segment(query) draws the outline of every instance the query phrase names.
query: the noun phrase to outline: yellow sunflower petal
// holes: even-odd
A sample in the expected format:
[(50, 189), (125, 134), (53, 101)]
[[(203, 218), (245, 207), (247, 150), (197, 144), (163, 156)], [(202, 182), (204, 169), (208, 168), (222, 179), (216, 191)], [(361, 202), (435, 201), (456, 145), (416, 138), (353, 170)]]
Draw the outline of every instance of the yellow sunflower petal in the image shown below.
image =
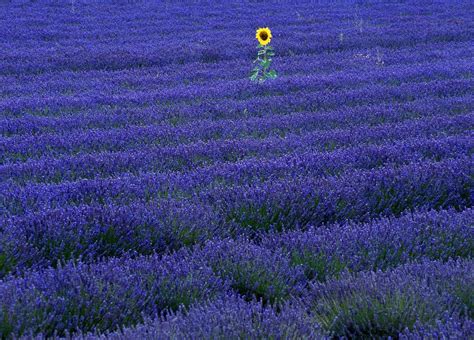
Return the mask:
[(272, 37), (271, 30), (267, 27), (263, 28), (261, 28), (257, 29), (256, 34), (256, 38), (259, 42), (260, 44), (264, 46), (270, 43)]

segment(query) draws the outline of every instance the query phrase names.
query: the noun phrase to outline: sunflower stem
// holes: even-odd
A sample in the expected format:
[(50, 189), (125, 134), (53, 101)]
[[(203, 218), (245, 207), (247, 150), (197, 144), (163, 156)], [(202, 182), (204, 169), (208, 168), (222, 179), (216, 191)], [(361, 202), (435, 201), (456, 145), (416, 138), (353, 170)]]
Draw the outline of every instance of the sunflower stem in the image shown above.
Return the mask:
[(258, 49), (259, 49), (256, 60), (253, 63), (257, 63), (252, 72), (250, 76), (251, 80), (260, 84), (264, 82), (269, 79), (274, 79), (278, 76), (274, 70), (269, 71), (272, 61), (271, 56), (274, 55), (272, 46), (259, 44)]
[(264, 74), (266, 74), (266, 71), (268, 67), (267, 62), (268, 59), (267, 54), (267, 48), (268, 47), (264, 46), (264, 59), (266, 67), (265, 65), (264, 68)]

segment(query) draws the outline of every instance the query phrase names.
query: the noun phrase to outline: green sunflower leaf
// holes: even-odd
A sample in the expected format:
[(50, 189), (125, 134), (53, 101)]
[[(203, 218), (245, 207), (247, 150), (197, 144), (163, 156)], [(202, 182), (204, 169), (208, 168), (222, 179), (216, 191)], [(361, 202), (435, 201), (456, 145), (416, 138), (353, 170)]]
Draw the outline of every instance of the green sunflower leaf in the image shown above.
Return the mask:
[(270, 66), (271, 62), (270, 60), (265, 60), (261, 62), (260, 65), (264, 68), (268, 68)]
[(277, 78), (277, 74), (275, 70), (272, 70), (267, 73), (268, 78), (273, 79)]

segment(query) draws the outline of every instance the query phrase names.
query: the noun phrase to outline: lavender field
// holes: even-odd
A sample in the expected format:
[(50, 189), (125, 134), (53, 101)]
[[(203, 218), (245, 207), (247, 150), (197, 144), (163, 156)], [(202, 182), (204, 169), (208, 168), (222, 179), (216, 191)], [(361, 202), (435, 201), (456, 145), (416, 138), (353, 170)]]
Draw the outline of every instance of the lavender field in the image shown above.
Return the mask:
[[(0, 338), (165, 339), (306, 339), (335, 338), (466, 339), (474, 337), (474, 6), (472, 1), (324, 1), (235, 2), (69, 1), (0, 1), (0, 333)], [(257, 52), (255, 34), (258, 27), (270, 27), (272, 35), (274, 79), (253, 83), (249, 78)]]

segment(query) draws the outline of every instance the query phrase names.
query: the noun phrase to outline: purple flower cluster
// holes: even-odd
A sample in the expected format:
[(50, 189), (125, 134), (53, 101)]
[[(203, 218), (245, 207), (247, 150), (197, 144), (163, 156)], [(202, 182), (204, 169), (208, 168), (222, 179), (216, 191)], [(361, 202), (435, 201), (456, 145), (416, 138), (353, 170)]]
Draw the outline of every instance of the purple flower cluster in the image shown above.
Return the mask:
[(270, 338), (277, 339), (300, 338), (321, 338), (323, 334), (317, 325), (299, 304), (287, 305), (282, 306), (278, 312), (273, 308), (264, 305), (257, 301), (247, 301), (234, 295), (225, 295), (224, 297), (217, 299), (210, 304), (198, 304), (193, 306), (187, 311), (182, 310), (162, 318), (147, 320), (144, 324), (131, 328), (126, 328), (122, 331), (101, 336), (96, 334), (86, 334), (79, 337), (85, 340), (100, 339), (139, 339), (192, 338), (226, 338), (233, 339), (246, 338), (259, 339)]
[[(21, 277), (7, 276), (0, 286), (0, 309), (6, 313), (1, 327), (10, 333), (34, 332), (34, 324), (41, 324), (46, 335), (63, 334), (67, 332), (113, 330), (121, 325), (130, 324), (178, 310), (184, 306), (236, 293), (248, 302), (257, 299), (266, 306), (276, 306), (270, 313), (279, 313), (280, 305), (286, 301), (297, 301), (299, 305), (307, 300), (312, 286), (331, 287), (332, 283), (356, 284), (352, 277), (360, 272), (373, 273), (382, 269), (396, 268), (387, 281), (392, 282), (394, 277), (407, 277), (398, 273), (403, 264), (430, 259), (440, 261), (429, 264), (429, 268), (444, 268), (442, 262), (454, 258), (470, 258), (474, 248), (472, 208), (463, 212), (431, 212), (404, 216), (398, 219), (385, 219), (368, 224), (350, 224), (279, 235), (262, 235), (263, 239), (253, 241), (243, 238), (239, 240), (211, 240), (190, 250), (184, 248), (170, 255), (137, 257), (124, 256), (93, 264), (71, 262), (53, 269), (26, 272)], [(469, 308), (470, 291), (456, 290), (457, 302), (449, 300), (441, 308), (456, 307), (460, 317), (473, 312)], [(468, 275), (466, 280), (472, 280), (472, 260), (466, 260), (462, 266)], [(445, 309), (438, 309), (435, 315), (430, 316), (429, 320), (435, 320)], [(458, 285), (463, 289), (470, 289), (471, 282)], [(400, 325), (411, 328), (414, 324), (401, 321)], [(411, 305), (401, 305), (400, 314)], [(409, 279), (403, 284), (414, 284), (414, 280)], [(418, 321), (416, 309), (412, 322)], [(417, 275), (424, 275), (425, 271), (417, 270)], [(452, 280), (461, 277), (454, 272)], [(447, 270), (458, 265), (450, 263)], [(355, 274), (346, 279), (348, 271)], [(314, 292), (321, 292), (320, 288), (314, 288)], [(362, 292), (357, 288), (354, 294)]]
[(405, 339), (423, 338), (428, 336), (435, 337), (471, 336), (473, 328), (472, 320), (465, 317), (469, 302), (463, 294), (472, 294), (473, 276), (472, 278), (473, 265), (471, 261), (442, 263), (434, 261), (426, 261), (420, 264), (403, 266), (388, 272), (369, 272), (311, 286), (308, 295), (279, 306), (278, 311), (254, 301), (246, 302), (232, 295), (218, 298), (211, 304), (203, 303), (194, 305), (187, 310), (181, 310), (156, 319), (149, 319), (142, 325), (103, 335), (90, 333), (81, 335), (81, 339), (125, 339), (138, 338), (142, 339), (197, 338), (274, 338), (278, 339), (295, 338), (364, 337), (384, 337), (392, 335)]
[(338, 280), (331, 280), (325, 284), (317, 283), (310, 288), (310, 297), (305, 300), (318, 323), (333, 336), (360, 337), (384, 337), (396, 334), (407, 328), (413, 328), (416, 323), (432, 324), (448, 315), (458, 318), (472, 317), (472, 296), (474, 292), (474, 279), (473, 274), (474, 266), (472, 261), (441, 263), (435, 261), (412, 265), (403, 265), (393, 270), (386, 272), (369, 272), (356, 276), (348, 276)]
[(339, 276), (344, 271), (355, 272), (371, 270), (384, 270), (402, 264), (416, 261), (423, 258), (445, 260), (458, 257), (470, 257), (474, 251), (474, 232), (473, 228), (474, 212), (471, 207), (462, 212), (446, 211), (409, 214), (396, 219), (392, 218), (386, 218), (366, 223), (356, 224), (352, 223), (331, 225), (326, 227), (312, 228), (306, 231), (293, 231), (280, 234), (265, 235), (261, 242), (263, 247), (282, 251), (290, 257), (292, 265), (302, 265), (308, 278), (324, 281), (328, 278)]
[(47, 269), (37, 272), (32, 272), (21, 278), (15, 278), (3, 281), (0, 288), (0, 309), (2, 314), (1, 329), (4, 334), (21, 334), (28, 331), (43, 332), (48, 335), (63, 334), (67, 331), (74, 332), (81, 330), (101, 330), (114, 329), (118, 326), (134, 323), (141, 321), (144, 315), (152, 316), (169, 309), (176, 309), (181, 306), (186, 306), (196, 301), (209, 299), (225, 291), (227, 284), (215, 275), (212, 270), (198, 259), (193, 261), (188, 255), (180, 253), (174, 256), (161, 258), (155, 256), (132, 259), (124, 257), (111, 259), (103, 263), (87, 265), (82, 263), (65, 265), (55, 269)]
[[(199, 3), (80, 1), (66, 2), (9, 2), (0, 4), (1, 57), (0, 62), (0, 338), (80, 337), (85, 339), (316, 338), (473, 338), (474, 177), (473, 13), (469, 1), (407, 2), (402, 3), (337, 1), (264, 3), (251, 1)], [(276, 54), (272, 63), (279, 78), (261, 85), (247, 79), (255, 53), (255, 28), (269, 26)]]

